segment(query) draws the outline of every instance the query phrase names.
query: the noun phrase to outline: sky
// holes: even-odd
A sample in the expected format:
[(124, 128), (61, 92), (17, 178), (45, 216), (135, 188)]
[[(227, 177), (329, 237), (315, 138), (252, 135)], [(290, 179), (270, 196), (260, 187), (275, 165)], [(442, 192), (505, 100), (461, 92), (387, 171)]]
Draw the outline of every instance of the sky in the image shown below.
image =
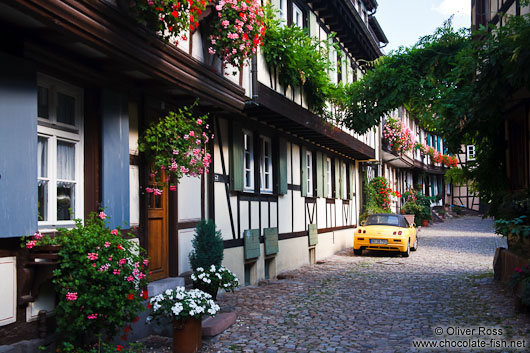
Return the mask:
[(451, 15), (454, 15), (453, 22), (453, 27), (457, 28), (470, 27), (471, 21), (471, 0), (378, 0), (378, 7), (375, 16), (389, 40), (389, 44), (382, 50), (387, 53), (402, 46), (408, 47), (416, 43), (419, 38), (425, 35), (432, 34), (436, 28), (441, 26)]

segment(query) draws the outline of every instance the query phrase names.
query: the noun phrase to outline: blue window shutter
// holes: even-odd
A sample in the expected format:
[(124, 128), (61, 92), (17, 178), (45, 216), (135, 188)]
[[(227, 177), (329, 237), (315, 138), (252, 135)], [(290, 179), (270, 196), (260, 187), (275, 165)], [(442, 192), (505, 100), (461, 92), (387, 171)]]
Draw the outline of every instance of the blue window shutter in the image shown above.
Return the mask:
[[(129, 195), (129, 128), (128, 105), (127, 97), (125, 95), (108, 90), (104, 90), (102, 97), (102, 205), (105, 209), (105, 211), (111, 218), (109, 223), (109, 227), (114, 228), (118, 226), (128, 227), (130, 214)], [(90, 143), (90, 141), (85, 141), (85, 143)]]
[(0, 118), (0, 149), (1, 153), (0, 164), (0, 238), (16, 237), (33, 234), (37, 229), (37, 202), (37, 191), (38, 187), (37, 178), (37, 86), (35, 69), (20, 58), (0, 54)]

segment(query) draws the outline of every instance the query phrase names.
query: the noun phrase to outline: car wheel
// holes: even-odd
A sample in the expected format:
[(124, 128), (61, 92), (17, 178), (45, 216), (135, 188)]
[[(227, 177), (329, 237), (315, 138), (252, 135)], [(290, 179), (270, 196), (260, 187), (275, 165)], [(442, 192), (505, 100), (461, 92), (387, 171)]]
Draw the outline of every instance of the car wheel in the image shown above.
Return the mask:
[(418, 237), (416, 236), (414, 244), (412, 248), (411, 249), (412, 251), (416, 251), (418, 247)]
[(354, 255), (359, 256), (363, 255), (362, 254), (362, 248), (358, 249), (354, 249), (353, 251)]
[(409, 239), (407, 247), (407, 250), (405, 252), (401, 252), (402, 256), (405, 257), (409, 257), (410, 253), (410, 239)]

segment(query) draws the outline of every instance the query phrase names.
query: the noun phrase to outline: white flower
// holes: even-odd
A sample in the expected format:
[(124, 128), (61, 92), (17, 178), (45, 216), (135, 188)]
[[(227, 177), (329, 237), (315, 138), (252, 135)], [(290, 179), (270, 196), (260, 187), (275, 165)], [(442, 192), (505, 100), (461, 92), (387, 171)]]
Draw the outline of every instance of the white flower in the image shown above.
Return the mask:
[(165, 292), (165, 295), (169, 296), (170, 294), (171, 296), (172, 291), (169, 289), (168, 288)]
[(215, 275), (219, 278), (217, 279), (222, 279), (222, 276), (218, 273)]
[(145, 322), (147, 323), (145, 324), (149, 324), (152, 320), (152, 317), (151, 316), (147, 316)]
[(197, 271), (202, 272), (205, 270), (201, 267), (198, 267), (196, 270)]
[(216, 269), (215, 265), (211, 265), (210, 272), (215, 272), (216, 270)]

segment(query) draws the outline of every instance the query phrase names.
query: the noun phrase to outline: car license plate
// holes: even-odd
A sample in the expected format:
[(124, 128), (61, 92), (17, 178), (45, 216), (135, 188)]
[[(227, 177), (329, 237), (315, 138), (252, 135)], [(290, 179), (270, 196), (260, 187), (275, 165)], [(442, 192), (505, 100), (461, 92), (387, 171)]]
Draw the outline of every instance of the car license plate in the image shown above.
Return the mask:
[(384, 239), (370, 239), (370, 243), (373, 244), (388, 244), (388, 240)]

